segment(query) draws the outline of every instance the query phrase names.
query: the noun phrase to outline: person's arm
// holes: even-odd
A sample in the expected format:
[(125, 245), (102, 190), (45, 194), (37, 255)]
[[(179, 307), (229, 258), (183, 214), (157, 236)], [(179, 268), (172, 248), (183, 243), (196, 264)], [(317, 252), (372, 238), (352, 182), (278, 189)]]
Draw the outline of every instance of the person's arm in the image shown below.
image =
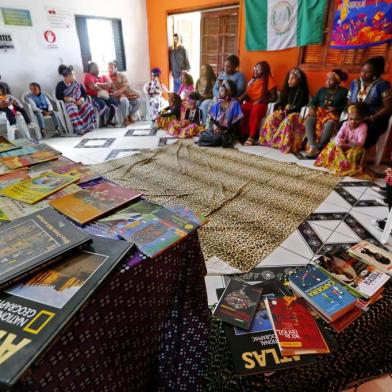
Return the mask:
[(345, 141), (346, 129), (348, 122), (344, 122), (337, 134), (335, 138), (335, 142), (337, 146), (341, 146)]
[(214, 97), (218, 97), (219, 93), (219, 81), (218, 83), (219, 78), (215, 81), (213, 89), (213, 95)]
[(375, 113), (364, 119), (364, 121), (369, 122), (374, 122), (381, 118), (386, 117), (392, 115), (392, 89), (390, 89), (386, 91), (385, 90), (382, 96), (383, 98), (383, 107), (381, 108)]
[(184, 70), (189, 71), (190, 69), (190, 65), (188, 57), (187, 51), (183, 46), (184, 54), (184, 60), (183, 64)]
[(33, 111), (33, 112), (37, 112), (42, 113), (43, 109), (42, 111), (40, 108), (39, 109), (35, 102), (33, 98), (29, 97), (28, 98), (28, 103), (30, 104)]
[(332, 104), (331, 103), (332, 108), (329, 108), (337, 112), (337, 114), (339, 114), (346, 108), (347, 104), (347, 89), (342, 88), (340, 89), (339, 89)]
[(350, 145), (354, 147), (363, 147), (366, 141), (367, 135), (367, 125), (364, 123), (362, 123), (358, 128), (358, 138), (357, 142), (353, 141), (354, 142), (350, 142)]
[(45, 98), (47, 104), (48, 112), (52, 112), (53, 110), (53, 106), (50, 100), (47, 96), (48, 95), (44, 94)]
[(65, 86), (64, 82), (59, 82), (56, 87), (56, 89), (55, 94), (57, 99), (60, 100), (64, 101), (64, 94)]

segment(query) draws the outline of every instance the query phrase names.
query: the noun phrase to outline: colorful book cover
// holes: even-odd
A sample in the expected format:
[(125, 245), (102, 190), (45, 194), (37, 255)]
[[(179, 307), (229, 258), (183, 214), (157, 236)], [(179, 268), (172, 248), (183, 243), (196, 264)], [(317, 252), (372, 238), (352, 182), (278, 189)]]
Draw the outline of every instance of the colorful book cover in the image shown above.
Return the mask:
[(62, 166), (58, 167), (52, 170), (60, 174), (75, 175), (80, 175), (80, 179), (78, 182), (82, 183), (83, 182), (90, 181), (96, 178), (100, 177), (100, 175), (91, 170), (89, 167), (80, 163), (69, 164), (71, 165)]
[(28, 167), (28, 172), (31, 178), (38, 176), (48, 171), (55, 171), (56, 173), (56, 168), (70, 165), (75, 163), (71, 160), (62, 155), (58, 155), (58, 159), (56, 160), (40, 163), (33, 166)]
[[(255, 316), (250, 328), (248, 331), (223, 323), (223, 327), (226, 335), (234, 367), (237, 374), (243, 376), (277, 371), (310, 364), (315, 362), (317, 358), (315, 355), (298, 355), (286, 357), (281, 354), (271, 322), (265, 304), (265, 299), (270, 298), (275, 298), (289, 294), (287, 290), (278, 279), (272, 279), (256, 285), (262, 290), (263, 294), (259, 302)], [(218, 298), (222, 295), (224, 289), (217, 289)]]
[(10, 222), (12, 221), (31, 214), (40, 210), (47, 207), (47, 205), (42, 206), (37, 203), (33, 205), (28, 204), (4, 197), (0, 197), (0, 211), (5, 215), (6, 215)]
[(285, 296), (280, 298), (265, 299), (266, 307), (274, 329), (282, 355), (321, 354), (326, 354), (330, 352), (329, 348), (315, 320), (306, 306), (303, 300), (294, 296)]
[(365, 263), (372, 265), (384, 272), (392, 276), (392, 254), (386, 250), (372, 244), (366, 241), (361, 241), (361, 242), (351, 247), (348, 251), (351, 255)]
[(90, 236), (77, 228), (74, 225), (51, 208), (47, 208), (4, 225), (0, 229), (0, 286), (9, 285), (42, 268), (47, 264), (54, 261), (56, 257), (90, 241)]
[(313, 306), (329, 320), (333, 321), (340, 317), (354, 306), (356, 302), (356, 298), (348, 292), (346, 288), (344, 287), (315, 265), (310, 265), (298, 271), (290, 276), (289, 279), (290, 284), (305, 300), (310, 302)]
[(380, 290), (390, 278), (387, 274), (376, 268), (375, 266), (367, 264), (355, 258), (341, 248), (337, 248), (318, 258), (315, 263), (322, 268), (333, 278), (337, 280), (344, 285), (355, 294), (365, 298), (369, 298), (378, 293)]
[(35, 207), (40, 207), (44, 208), (49, 206), (49, 203), (51, 200), (55, 200), (59, 198), (63, 197), (67, 195), (73, 194), (80, 191), (81, 189), (79, 186), (73, 183), (52, 194), (46, 198), (34, 204)]
[(32, 179), (16, 184), (11, 185), (1, 190), (0, 189), (0, 194), (4, 196), (30, 204), (33, 204), (69, 185), (77, 181), (80, 177), (63, 175), (52, 172), (47, 172)]
[(248, 330), (252, 323), (262, 292), (262, 291), (258, 286), (248, 284), (244, 282), (232, 279), (220, 299), (213, 313), (214, 316), (225, 322), (242, 328)]
[[(1, 356), (0, 367), (0, 387), (9, 391), (32, 364), (47, 348), (69, 323), (72, 318), (81, 308), (105, 279), (121, 261), (127, 258), (132, 244), (124, 241), (114, 241), (107, 239), (94, 237), (92, 243), (81, 250), (76, 250), (59, 258), (58, 262), (49, 266), (26, 279), (0, 293), (0, 300), (2, 316), (0, 320), (0, 329), (2, 333), (2, 343), (10, 341), (7, 351)], [(11, 309), (26, 309), (23, 313), (19, 314), (15, 323), (15, 313)]]
[(110, 182), (105, 182), (91, 187), (87, 190), (82, 190), (73, 194), (62, 197), (52, 201), (49, 204), (60, 212), (81, 224), (87, 223), (141, 196), (141, 194), (132, 190), (119, 186)]
[(9, 185), (21, 182), (30, 179), (30, 177), (27, 171), (23, 169), (22, 170), (18, 170), (14, 171), (4, 174), (0, 175), (0, 189), (2, 189), (8, 186)]
[(41, 151), (45, 151), (50, 152), (54, 155), (61, 155), (61, 152), (53, 148), (46, 144), (35, 144), (25, 139), (20, 140), (22, 141), (16, 140), (15, 139), (14, 144), (19, 148), (14, 150), (0, 153), (0, 158), (10, 157), (14, 157), (28, 155)]
[(5, 137), (1, 136), (0, 137), (0, 153), (6, 152), (12, 150), (14, 150), (19, 148), (21, 148), (7, 140)]
[(31, 166), (40, 163), (55, 160), (58, 158), (58, 155), (54, 154), (51, 151), (41, 150), (28, 155), (19, 156), (11, 157), (6, 157), (0, 158), (3, 164), (4, 164), (9, 168), (13, 170), (20, 168), (25, 167)]

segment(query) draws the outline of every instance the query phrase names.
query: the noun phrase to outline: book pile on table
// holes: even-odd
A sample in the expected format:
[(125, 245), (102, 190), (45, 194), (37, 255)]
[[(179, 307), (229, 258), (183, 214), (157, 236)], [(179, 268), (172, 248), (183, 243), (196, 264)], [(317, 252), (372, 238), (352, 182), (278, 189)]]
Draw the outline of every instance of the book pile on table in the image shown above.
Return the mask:
[(98, 175), (82, 164), (71, 161), (52, 148), (44, 144), (35, 144), (23, 139), (11, 142), (2, 137), (0, 141), (0, 289), (0, 383), (0, 388), (8, 389), (18, 380), (88, 299), (111, 271), (122, 261), (134, 261), (133, 244), (149, 257), (155, 256), (180, 240), (204, 223), (204, 218), (187, 209), (177, 206), (168, 208), (143, 200), (141, 193), (120, 186)]
[(222, 320), (234, 366), (238, 375), (246, 375), (272, 372), (313, 363), (319, 356), (332, 353), (336, 342), (331, 338), (330, 331), (340, 332), (351, 325), (361, 314), (382, 297), (383, 292), (392, 272), (392, 254), (386, 250), (365, 241), (361, 241), (347, 250), (337, 247), (304, 267), (297, 267), (283, 281), (276, 278), (256, 284), (252, 284), (232, 278), (226, 288), (217, 290), (219, 301), (213, 312), (214, 316)]

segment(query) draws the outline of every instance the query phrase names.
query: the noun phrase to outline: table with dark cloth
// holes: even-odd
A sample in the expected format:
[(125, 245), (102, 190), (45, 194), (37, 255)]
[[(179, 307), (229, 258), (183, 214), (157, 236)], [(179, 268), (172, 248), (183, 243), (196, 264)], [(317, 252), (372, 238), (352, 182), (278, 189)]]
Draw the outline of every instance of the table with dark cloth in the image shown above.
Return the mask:
[(140, 259), (133, 265), (122, 263), (101, 285), (58, 338), (30, 369), (14, 388), (17, 392), (96, 391), (205, 391), (208, 341), (209, 313), (204, 278), (206, 271), (197, 233), (194, 232), (172, 248), (152, 259)]
[(216, 392), (260, 391), (269, 392), (339, 392), (356, 381), (370, 379), (392, 371), (392, 286), (390, 283), (384, 293), (382, 299), (370, 307), (368, 311), (363, 313), (355, 322), (342, 332), (338, 334), (328, 327), (327, 330), (336, 342), (331, 354), (319, 357), (316, 363), (292, 369), (279, 371), (269, 376), (257, 375), (240, 377), (235, 374), (224, 332), (220, 321), (214, 318), (212, 322), (209, 341), (209, 352), (208, 385), (206, 390)]

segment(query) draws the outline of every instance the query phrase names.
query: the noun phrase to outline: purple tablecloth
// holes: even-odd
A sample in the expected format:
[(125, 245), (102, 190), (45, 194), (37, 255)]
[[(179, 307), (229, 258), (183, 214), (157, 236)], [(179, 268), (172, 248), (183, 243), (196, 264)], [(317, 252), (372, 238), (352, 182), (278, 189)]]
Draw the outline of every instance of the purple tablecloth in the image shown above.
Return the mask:
[(42, 392), (71, 391), (203, 391), (206, 372), (209, 314), (204, 279), (206, 271), (197, 233), (193, 233), (181, 242), (153, 259), (141, 259), (136, 251), (134, 260), (120, 266), (98, 289), (86, 305), (60, 334), (58, 338), (31, 368), (22, 380), (15, 387), (16, 391)]

